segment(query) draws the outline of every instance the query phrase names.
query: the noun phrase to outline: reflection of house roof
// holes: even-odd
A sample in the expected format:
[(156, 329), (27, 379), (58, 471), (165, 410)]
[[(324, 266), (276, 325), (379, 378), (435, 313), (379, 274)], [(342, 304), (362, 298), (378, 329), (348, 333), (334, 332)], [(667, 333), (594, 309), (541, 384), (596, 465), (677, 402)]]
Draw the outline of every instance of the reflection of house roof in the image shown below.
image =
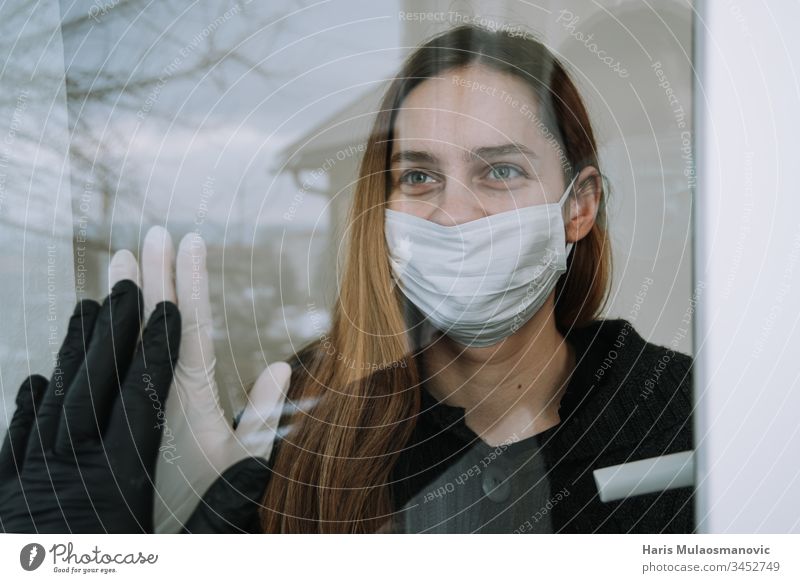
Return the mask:
[(286, 161), (286, 169), (292, 172), (320, 167), (330, 155), (343, 147), (363, 143), (368, 135), (383, 93), (383, 86), (370, 90), (355, 99), (348, 105), (337, 111), (296, 140), (285, 147), (277, 156), (280, 161)]

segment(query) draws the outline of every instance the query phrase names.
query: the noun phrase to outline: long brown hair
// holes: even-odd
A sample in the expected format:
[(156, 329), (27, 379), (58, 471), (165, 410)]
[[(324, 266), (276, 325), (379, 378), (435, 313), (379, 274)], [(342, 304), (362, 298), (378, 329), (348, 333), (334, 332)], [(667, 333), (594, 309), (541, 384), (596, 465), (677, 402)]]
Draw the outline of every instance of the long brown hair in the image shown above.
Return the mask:
[[(392, 283), (384, 232), (384, 209), (390, 191), (388, 170), (394, 119), (406, 95), (425, 79), (476, 63), (519, 77), (535, 91), (543, 121), (557, 139), (567, 160), (565, 175), (590, 165), (599, 169), (595, 141), (586, 109), (568, 74), (547, 48), (530, 36), (464, 24), (436, 36), (412, 53), (388, 88), (367, 142), (348, 222), (348, 246), (329, 333), (308, 344), (295, 355), (287, 402), (295, 408), (284, 414), (280, 424), (290, 428), (276, 452), (271, 477), (264, 496), (261, 520), (264, 532), (345, 533), (381, 531), (393, 513), (390, 474), (399, 455), (411, 437), (420, 407), (419, 374), (408, 338), (401, 292)], [(556, 286), (555, 316), (558, 328), (565, 334), (573, 327), (582, 327), (595, 318), (605, 303), (610, 275), (610, 256), (603, 196), (593, 229), (575, 245), (565, 273)]]

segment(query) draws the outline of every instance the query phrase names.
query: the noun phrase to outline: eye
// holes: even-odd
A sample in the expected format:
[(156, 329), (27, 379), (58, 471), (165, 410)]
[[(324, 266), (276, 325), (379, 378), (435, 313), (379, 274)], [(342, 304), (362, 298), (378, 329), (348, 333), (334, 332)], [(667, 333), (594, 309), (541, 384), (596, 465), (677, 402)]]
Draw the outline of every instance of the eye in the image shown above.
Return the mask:
[(499, 164), (492, 167), (487, 175), (494, 180), (506, 181), (526, 175), (522, 170), (515, 166), (507, 164)]
[[(412, 186), (416, 186), (434, 183), (435, 179), (430, 174), (417, 170), (409, 170), (401, 175), (399, 181), (400, 183)], [(430, 178), (430, 181), (425, 180)]]

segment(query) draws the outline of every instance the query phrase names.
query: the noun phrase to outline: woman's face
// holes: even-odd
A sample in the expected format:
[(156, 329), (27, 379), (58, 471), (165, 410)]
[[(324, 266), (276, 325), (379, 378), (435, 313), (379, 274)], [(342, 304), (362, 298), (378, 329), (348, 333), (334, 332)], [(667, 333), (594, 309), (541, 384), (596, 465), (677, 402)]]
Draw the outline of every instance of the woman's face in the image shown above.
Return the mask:
[(481, 66), (471, 66), (448, 72), (440, 78), (425, 80), (406, 96), (396, 117), (390, 161), (391, 185), (389, 208), (421, 217), (446, 226), (459, 224), (521, 207), (558, 201), (566, 186), (563, 173), (561, 149), (541, 121), (538, 104), (532, 89), (516, 77)]

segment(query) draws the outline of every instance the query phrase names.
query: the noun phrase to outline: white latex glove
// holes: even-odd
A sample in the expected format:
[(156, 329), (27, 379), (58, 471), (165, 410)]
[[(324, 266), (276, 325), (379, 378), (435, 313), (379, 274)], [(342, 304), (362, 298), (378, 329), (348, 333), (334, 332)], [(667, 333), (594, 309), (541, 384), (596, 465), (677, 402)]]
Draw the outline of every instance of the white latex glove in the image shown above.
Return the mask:
[[(248, 396), (248, 401), (235, 431), (220, 405), (219, 392), (215, 379), (215, 359), (211, 335), (212, 326), (205, 244), (198, 234), (190, 233), (180, 241), (173, 280), (174, 249), (168, 232), (163, 227), (152, 227), (146, 235), (141, 256), (145, 316), (149, 316), (157, 302), (168, 300), (175, 302), (181, 312), (182, 332), (179, 356), (166, 405), (163, 436), (156, 471), (156, 491), (154, 507), (154, 524), (156, 533), (175, 533), (191, 514), (207, 489), (226, 468), (247, 457), (270, 457), (291, 374), (291, 367), (285, 362), (275, 362), (262, 372)], [(109, 279), (128, 277), (137, 270), (135, 260), (130, 252), (119, 251), (112, 260)]]

